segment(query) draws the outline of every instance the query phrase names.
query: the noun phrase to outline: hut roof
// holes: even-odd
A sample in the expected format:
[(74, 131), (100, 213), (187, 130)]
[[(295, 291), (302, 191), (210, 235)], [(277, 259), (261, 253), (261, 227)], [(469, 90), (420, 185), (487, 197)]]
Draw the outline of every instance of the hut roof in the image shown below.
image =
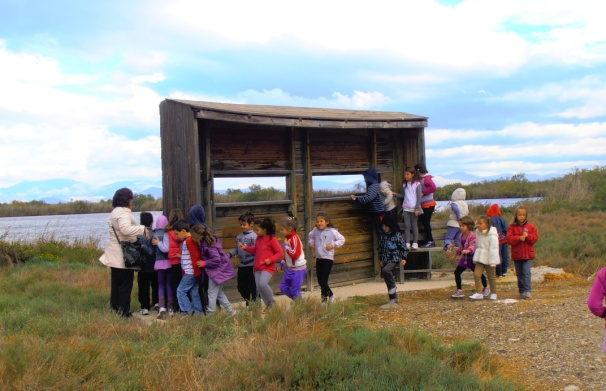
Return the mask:
[(427, 117), (400, 112), (394, 112), (355, 110), (278, 106), (252, 105), (182, 100), (171, 100), (176, 102), (190, 106), (198, 118), (235, 122), (282, 126), (329, 127), (347, 128), (353, 127), (392, 128), (407, 127), (427, 127)]

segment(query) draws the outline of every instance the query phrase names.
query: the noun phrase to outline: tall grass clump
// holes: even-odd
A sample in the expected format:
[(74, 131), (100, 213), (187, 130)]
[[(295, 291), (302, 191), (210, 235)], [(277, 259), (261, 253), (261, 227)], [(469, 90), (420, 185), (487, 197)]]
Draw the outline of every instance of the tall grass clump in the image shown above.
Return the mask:
[(447, 344), (420, 331), (388, 326), (378, 330), (368, 327), (364, 316), (369, 304), (362, 298), (324, 306), (316, 298), (274, 308), (262, 316), (260, 305), (243, 308), (234, 318), (222, 311), (209, 317), (172, 318), (163, 322), (122, 319), (108, 309), (109, 289), (109, 272), (103, 267), (47, 261), (32, 261), (14, 268), (0, 268), (0, 310), (4, 317), (0, 325), (0, 389), (81, 389), (85, 390), (110, 389), (136, 390), (142, 389), (284, 390), (328, 390), (391, 389), (414, 390), (515, 390), (513, 384), (501, 378), (487, 350), (478, 342)]
[(41, 236), (33, 242), (15, 241), (10, 242), (0, 239), (0, 264), (6, 265), (10, 265), (38, 260), (71, 263), (94, 264), (102, 254), (102, 250), (98, 248), (99, 240), (95, 238), (91, 237), (83, 239), (76, 239), (73, 243), (57, 238), (53, 234)]
[(549, 189), (542, 205), (545, 212), (553, 211), (559, 209), (565, 209), (579, 211), (602, 211), (606, 210), (606, 167), (597, 167), (593, 169), (577, 169), (561, 178), (556, 179), (549, 181)]

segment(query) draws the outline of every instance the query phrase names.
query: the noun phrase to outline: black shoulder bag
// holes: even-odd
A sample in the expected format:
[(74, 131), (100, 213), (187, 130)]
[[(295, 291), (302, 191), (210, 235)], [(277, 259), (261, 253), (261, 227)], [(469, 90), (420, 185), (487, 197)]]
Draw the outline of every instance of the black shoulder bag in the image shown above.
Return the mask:
[(113, 230), (117, 240), (119, 243), (123, 253), (123, 258), (126, 268), (136, 268), (141, 267), (145, 263), (146, 259), (142, 251), (141, 245), (138, 240), (137, 242), (121, 241), (120, 240), (115, 229), (112, 224)]

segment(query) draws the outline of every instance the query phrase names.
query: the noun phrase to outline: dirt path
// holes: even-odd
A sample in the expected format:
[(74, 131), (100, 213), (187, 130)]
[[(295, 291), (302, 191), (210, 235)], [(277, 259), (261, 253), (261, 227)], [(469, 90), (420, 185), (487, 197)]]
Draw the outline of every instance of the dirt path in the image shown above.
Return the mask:
[[(369, 312), (369, 321), (377, 327), (392, 324), (418, 328), (437, 336), (446, 341), (476, 339), (482, 340), (496, 357), (501, 373), (532, 390), (563, 390), (568, 386), (576, 386), (581, 390), (605, 390), (606, 356), (601, 352), (604, 322), (589, 312), (586, 301), (592, 282), (570, 277), (557, 280), (546, 280), (541, 283), (533, 282), (533, 299), (520, 301), (518, 297), (517, 283), (508, 281), (498, 281), (499, 301), (474, 301), (467, 299), (451, 299), (452, 289), (442, 289), (408, 292), (400, 295), (400, 306), (394, 309), (382, 310), (377, 307)], [(385, 300), (377, 297), (377, 305)], [(466, 289), (467, 295), (472, 293), (471, 289)]]

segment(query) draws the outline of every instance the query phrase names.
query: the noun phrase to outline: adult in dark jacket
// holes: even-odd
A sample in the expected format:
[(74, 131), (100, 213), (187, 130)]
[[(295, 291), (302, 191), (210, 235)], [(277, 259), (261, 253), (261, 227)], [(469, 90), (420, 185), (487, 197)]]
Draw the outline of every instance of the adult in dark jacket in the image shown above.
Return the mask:
[(380, 235), (382, 232), (382, 222), (381, 224), (382, 217), (385, 213), (385, 206), (382, 197), (382, 193), (379, 182), (379, 175), (375, 168), (368, 168), (363, 174), (367, 189), (365, 195), (359, 197), (353, 194), (351, 195), (351, 199), (362, 204), (368, 204), (372, 217), (375, 228)]

